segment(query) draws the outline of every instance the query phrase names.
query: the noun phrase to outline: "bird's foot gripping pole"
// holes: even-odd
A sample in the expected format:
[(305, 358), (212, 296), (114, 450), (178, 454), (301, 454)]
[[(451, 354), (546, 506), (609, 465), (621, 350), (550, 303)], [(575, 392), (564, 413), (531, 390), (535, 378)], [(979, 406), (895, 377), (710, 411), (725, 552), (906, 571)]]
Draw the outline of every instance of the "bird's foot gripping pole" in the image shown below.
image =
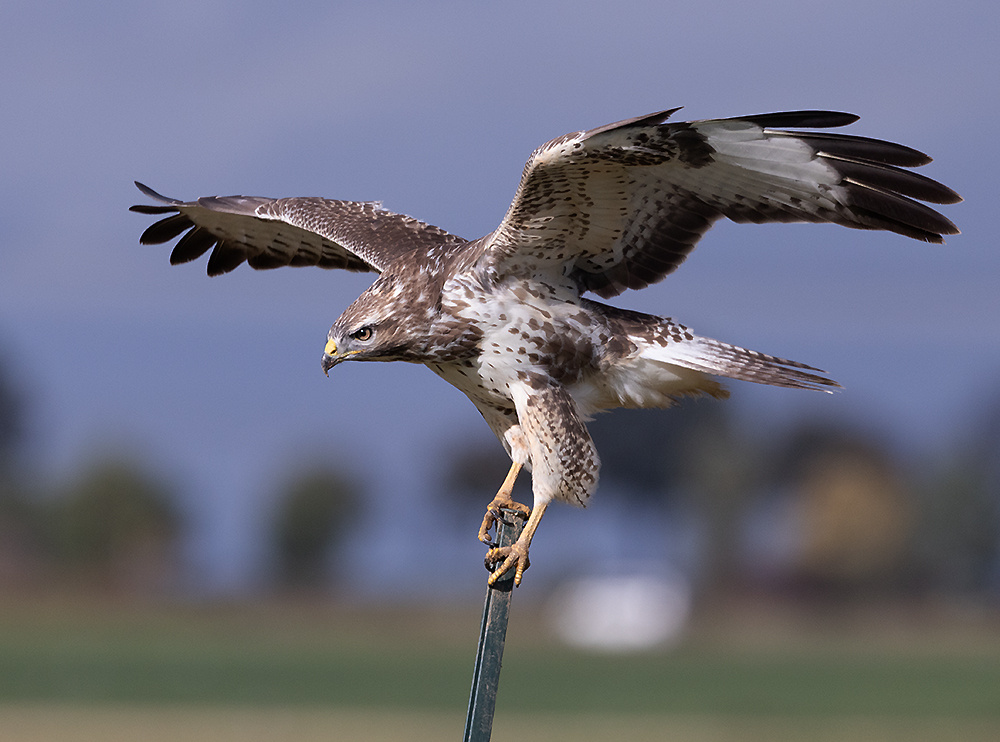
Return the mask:
[(524, 572), (530, 565), (528, 554), (530, 544), (536, 529), (547, 507), (547, 502), (537, 503), (532, 510), (519, 536), (514, 543), (510, 545), (500, 544), (490, 549), (486, 554), (485, 561), (486, 566), (492, 573), (489, 579), (489, 584), (493, 585), (505, 578), (511, 569), (514, 573), (514, 586), (519, 587)]
[[(508, 572), (495, 581), (491, 579), (487, 590), (464, 737), (464, 742), (486, 742), (490, 739), (513, 585), (513, 574)], [(509, 548), (519, 540), (524, 523), (525, 514), (504, 508), (500, 512), (496, 522), (498, 547)]]
[(524, 504), (513, 501), (511, 495), (514, 484), (523, 464), (513, 462), (507, 475), (497, 494), (487, 507), (478, 535), (479, 540), (483, 543), (492, 544), (492, 537), (489, 532), (495, 524), (499, 528), (500, 512), (505, 509), (516, 511), (523, 517), (527, 518), (530, 512), (530, 508)]

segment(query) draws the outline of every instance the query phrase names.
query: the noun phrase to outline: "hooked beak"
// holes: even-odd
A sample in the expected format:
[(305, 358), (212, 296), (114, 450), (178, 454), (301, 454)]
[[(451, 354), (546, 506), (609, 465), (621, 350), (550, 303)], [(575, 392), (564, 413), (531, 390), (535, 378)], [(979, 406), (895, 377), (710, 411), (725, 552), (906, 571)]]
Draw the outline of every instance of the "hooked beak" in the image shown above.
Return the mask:
[(336, 342), (332, 340), (328, 340), (324, 350), (321, 366), (324, 372), (327, 376), (330, 369), (345, 359), (345, 356), (337, 354), (337, 347)]

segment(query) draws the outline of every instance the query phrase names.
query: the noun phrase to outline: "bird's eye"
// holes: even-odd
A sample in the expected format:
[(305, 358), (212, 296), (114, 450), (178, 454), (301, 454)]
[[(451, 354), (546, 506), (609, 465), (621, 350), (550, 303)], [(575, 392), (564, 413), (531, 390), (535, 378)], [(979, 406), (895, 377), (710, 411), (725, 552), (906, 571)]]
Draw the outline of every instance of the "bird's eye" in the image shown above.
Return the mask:
[(363, 342), (370, 340), (373, 336), (373, 332), (372, 328), (367, 326), (361, 328), (350, 335), (354, 339)]

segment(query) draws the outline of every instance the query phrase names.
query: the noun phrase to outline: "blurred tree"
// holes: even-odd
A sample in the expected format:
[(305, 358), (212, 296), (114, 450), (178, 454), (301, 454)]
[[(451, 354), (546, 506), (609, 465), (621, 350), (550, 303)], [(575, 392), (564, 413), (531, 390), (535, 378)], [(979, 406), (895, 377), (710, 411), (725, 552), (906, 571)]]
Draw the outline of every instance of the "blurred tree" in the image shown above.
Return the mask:
[(847, 597), (900, 588), (910, 572), (909, 555), (913, 540), (916, 511), (914, 498), (899, 467), (882, 444), (858, 433), (819, 423), (806, 425), (793, 430), (783, 451), (777, 458), (777, 479), (784, 482), (792, 493), (799, 526), (799, 549), (792, 568), (792, 583), (817, 595)]
[(26, 436), (26, 406), (24, 396), (16, 390), (4, 361), (0, 357), (0, 585), (7, 587), (24, 587), (37, 582), (45, 570), (45, 547), (43, 535), (43, 516), (35, 498), (30, 497), (18, 461)]
[(915, 542), (917, 562), (929, 588), (951, 592), (976, 592), (988, 589), (996, 578), (998, 551), (1000, 544), (1000, 507), (996, 490), (990, 486), (989, 467), (991, 462), (966, 452), (945, 463), (921, 491), (919, 525)]
[(761, 482), (765, 465), (764, 453), (760, 447), (760, 436), (738, 424), (731, 412), (732, 406), (716, 400), (698, 400), (685, 430), (679, 431), (675, 444), (680, 462), (680, 491), (684, 494), (687, 505), (699, 515), (704, 531), (705, 543), (700, 587), (705, 598), (728, 591), (741, 582), (741, 576), (744, 572), (741, 534), (748, 513), (761, 496)]
[(14, 479), (0, 479), (0, 587), (5, 589), (18, 588), (28, 588), (38, 584), (48, 573), (49, 561), (46, 546), (44, 513), (36, 499), (27, 496), (22, 486)]
[(130, 463), (108, 460), (91, 466), (52, 507), (52, 547), (68, 578), (90, 585), (106, 588), (145, 591), (158, 591), (170, 586), (177, 576), (178, 567), (176, 547), (180, 530), (180, 517), (171, 504), (171, 495), (163, 485)]
[(917, 558), (930, 585), (938, 590), (968, 592), (1000, 589), (1000, 394), (996, 394), (991, 404), (986, 404), (966, 435), (921, 489), (921, 515), (917, 543)]
[(0, 358), (0, 481), (9, 480), (14, 476), (13, 470), (17, 453), (22, 446), (25, 435), (25, 410), (24, 399), (15, 389), (5, 363)]
[(273, 526), (274, 541), (280, 584), (288, 588), (311, 590), (321, 587), (329, 578), (328, 559), (348, 525), (355, 519), (360, 502), (357, 487), (340, 470), (318, 469), (296, 476), (288, 485), (280, 502)]

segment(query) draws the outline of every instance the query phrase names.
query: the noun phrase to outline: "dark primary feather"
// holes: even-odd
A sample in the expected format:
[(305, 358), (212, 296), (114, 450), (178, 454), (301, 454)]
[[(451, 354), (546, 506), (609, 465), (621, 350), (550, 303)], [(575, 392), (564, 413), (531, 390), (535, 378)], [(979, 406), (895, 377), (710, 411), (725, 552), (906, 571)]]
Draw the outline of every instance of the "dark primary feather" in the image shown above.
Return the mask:
[(960, 202), (962, 198), (951, 189), (925, 176), (889, 165), (845, 156), (839, 156), (821, 150), (819, 156), (825, 158), (843, 176), (858, 182), (864, 181), (871, 185), (924, 201), (940, 204), (950, 204)]
[(764, 128), (781, 127), (804, 128), (826, 128), (846, 126), (859, 120), (859, 116), (850, 113), (816, 110), (799, 110), (801, 111), (782, 112), (735, 117), (719, 120), (726, 121), (741, 121), (751, 123)]
[(919, 167), (930, 163), (932, 159), (924, 153), (909, 147), (890, 142), (864, 137), (823, 132), (789, 132), (769, 129), (768, 133), (773, 136), (793, 137), (808, 144), (818, 152), (853, 157), (863, 161), (906, 167)]
[(174, 213), (173, 215), (159, 221), (147, 228), (140, 237), (140, 244), (160, 244), (170, 241), (186, 230), (194, 226), (193, 222), (186, 214)]

